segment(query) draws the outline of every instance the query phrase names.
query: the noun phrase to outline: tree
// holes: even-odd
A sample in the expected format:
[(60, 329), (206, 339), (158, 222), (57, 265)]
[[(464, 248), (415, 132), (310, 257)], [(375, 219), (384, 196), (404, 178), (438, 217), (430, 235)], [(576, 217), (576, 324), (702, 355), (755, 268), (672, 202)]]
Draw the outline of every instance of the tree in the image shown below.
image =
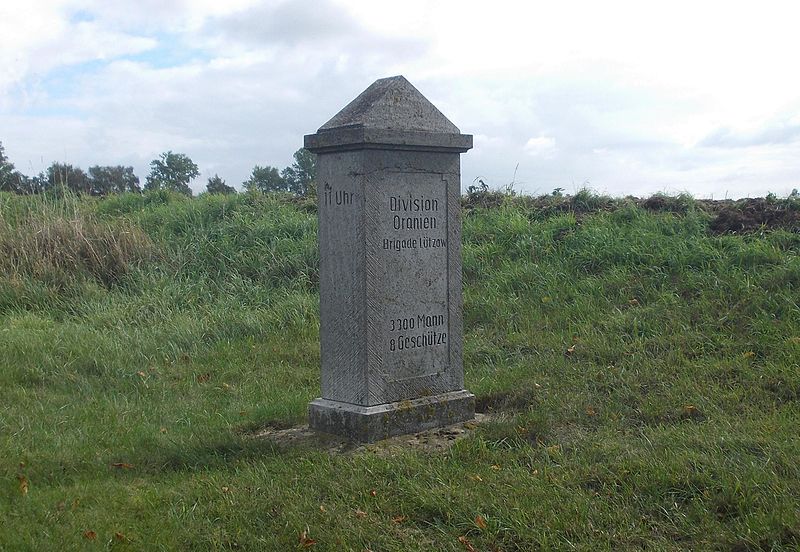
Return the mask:
[(227, 195), (232, 194), (236, 194), (236, 190), (231, 186), (227, 185), (225, 181), (216, 174), (213, 177), (209, 178), (207, 186), (207, 192), (211, 194), (222, 194)]
[(119, 193), (130, 192), (141, 193), (140, 181), (133, 171), (133, 167), (115, 166), (93, 166), (88, 169), (88, 173), (90, 182), (90, 194), (97, 196), (102, 196), (114, 193)]
[(4, 191), (11, 192), (18, 194), (30, 194), (36, 191), (34, 182), (26, 176), (17, 171), (14, 166), (6, 156), (2, 143), (0, 141), (0, 192)]
[(23, 175), (19, 175), (19, 193), (28, 195), (43, 193), (49, 189), (48, 177), (44, 172), (40, 172), (39, 174), (33, 177), (28, 177)]
[(249, 191), (259, 191), (263, 193), (274, 192), (282, 192), (291, 191), (288, 187), (286, 182), (279, 172), (277, 168), (269, 166), (262, 167), (256, 164), (249, 179), (243, 183), (245, 189)]
[(304, 148), (300, 148), (293, 154), (294, 162), (291, 166), (284, 169), (281, 174), (287, 185), (289, 191), (302, 196), (313, 195), (315, 191), (314, 187), (314, 183), (316, 176), (316, 155)]
[(78, 167), (74, 167), (70, 164), (54, 162), (48, 167), (46, 175), (47, 181), (46, 185), (48, 189), (68, 189), (79, 194), (89, 194), (91, 191), (91, 185), (88, 176), (83, 170)]
[(14, 166), (6, 157), (2, 142), (0, 142), (0, 191), (7, 191), (19, 193), (19, 184), (16, 171)]
[(146, 179), (145, 190), (158, 190), (163, 189), (176, 191), (191, 196), (192, 191), (188, 183), (199, 175), (198, 167), (189, 157), (184, 154), (168, 151), (161, 154), (160, 158), (154, 160), (150, 163), (151, 171)]

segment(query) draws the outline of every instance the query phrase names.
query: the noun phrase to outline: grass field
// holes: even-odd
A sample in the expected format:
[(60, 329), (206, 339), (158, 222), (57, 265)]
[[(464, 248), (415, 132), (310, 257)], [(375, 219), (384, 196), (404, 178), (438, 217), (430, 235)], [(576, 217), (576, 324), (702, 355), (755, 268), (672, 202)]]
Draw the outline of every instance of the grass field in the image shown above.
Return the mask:
[[(314, 202), (264, 195), (181, 197), (167, 194), (127, 195), (103, 199), (0, 197), (0, 550), (352, 550), (356, 551), (613, 550), (798, 550), (800, 546), (800, 234), (794, 227), (766, 224), (733, 234), (708, 205), (685, 197), (642, 201), (606, 199), (582, 192), (567, 198), (516, 198), (480, 193), (464, 201), (465, 379), (489, 420), (443, 453), (401, 448), (388, 456), (375, 447), (337, 454), (309, 445), (283, 445), (255, 436), (260, 430), (303, 424), (307, 403), (319, 393), (318, 259)], [(797, 220), (800, 200), (762, 200), (779, 215), (768, 220)]]

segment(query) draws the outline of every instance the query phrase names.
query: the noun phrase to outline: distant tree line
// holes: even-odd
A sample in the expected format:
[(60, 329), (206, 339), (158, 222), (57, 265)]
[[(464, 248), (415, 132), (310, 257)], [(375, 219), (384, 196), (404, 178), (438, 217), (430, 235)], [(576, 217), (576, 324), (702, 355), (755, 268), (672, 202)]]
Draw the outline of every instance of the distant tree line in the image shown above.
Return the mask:
[(249, 179), (242, 184), (247, 191), (273, 192), (289, 192), (302, 196), (313, 195), (313, 185), (316, 175), (316, 156), (302, 147), (293, 154), (294, 160), (293, 164), (279, 172), (277, 168), (269, 166), (255, 166)]
[[(36, 194), (67, 189), (80, 195), (102, 196), (127, 192), (139, 193), (152, 190), (172, 190), (191, 197), (192, 191), (189, 183), (200, 175), (198, 167), (187, 155), (170, 151), (164, 152), (150, 163), (150, 172), (146, 178), (143, 189), (132, 167), (118, 166), (92, 166), (86, 172), (70, 164), (54, 162), (45, 171), (30, 177), (19, 172), (6, 156), (3, 146), (0, 141), (0, 191), (22, 194)], [(316, 174), (316, 156), (302, 148), (295, 152), (293, 164), (280, 171), (274, 167), (256, 165), (248, 179), (242, 183), (245, 190), (264, 193), (275, 192), (288, 192), (303, 196), (315, 194), (313, 184)], [(215, 194), (233, 194), (237, 191), (216, 174), (208, 180), (205, 192)]]

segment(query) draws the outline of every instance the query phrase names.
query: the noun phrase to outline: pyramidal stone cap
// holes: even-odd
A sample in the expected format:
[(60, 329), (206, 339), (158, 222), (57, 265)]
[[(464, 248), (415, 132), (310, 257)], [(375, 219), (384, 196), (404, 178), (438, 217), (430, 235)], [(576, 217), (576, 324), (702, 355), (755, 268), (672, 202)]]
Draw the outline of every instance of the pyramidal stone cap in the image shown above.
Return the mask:
[(461, 153), (472, 148), (472, 136), (461, 134), (459, 129), (449, 120), (402, 75), (377, 80), (320, 128), (316, 134), (305, 135), (305, 148), (315, 153), (323, 153), (362, 149), (394, 149), (418, 151), (435, 151)]

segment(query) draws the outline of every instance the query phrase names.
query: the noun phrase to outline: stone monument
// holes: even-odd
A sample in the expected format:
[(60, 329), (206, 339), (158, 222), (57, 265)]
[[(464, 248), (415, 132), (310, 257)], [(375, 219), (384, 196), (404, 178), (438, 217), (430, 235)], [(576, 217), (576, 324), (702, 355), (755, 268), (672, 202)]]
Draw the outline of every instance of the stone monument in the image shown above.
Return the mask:
[(465, 135), (403, 77), (397, 76), (376, 81), (312, 135), (305, 136), (305, 148), (317, 154), (317, 170), (320, 265), (321, 397), (309, 404), (309, 427), (365, 443), (473, 419), (475, 396), (464, 389), (462, 358), (462, 283), (460, 203), (460, 154), (472, 148), (472, 135)]

